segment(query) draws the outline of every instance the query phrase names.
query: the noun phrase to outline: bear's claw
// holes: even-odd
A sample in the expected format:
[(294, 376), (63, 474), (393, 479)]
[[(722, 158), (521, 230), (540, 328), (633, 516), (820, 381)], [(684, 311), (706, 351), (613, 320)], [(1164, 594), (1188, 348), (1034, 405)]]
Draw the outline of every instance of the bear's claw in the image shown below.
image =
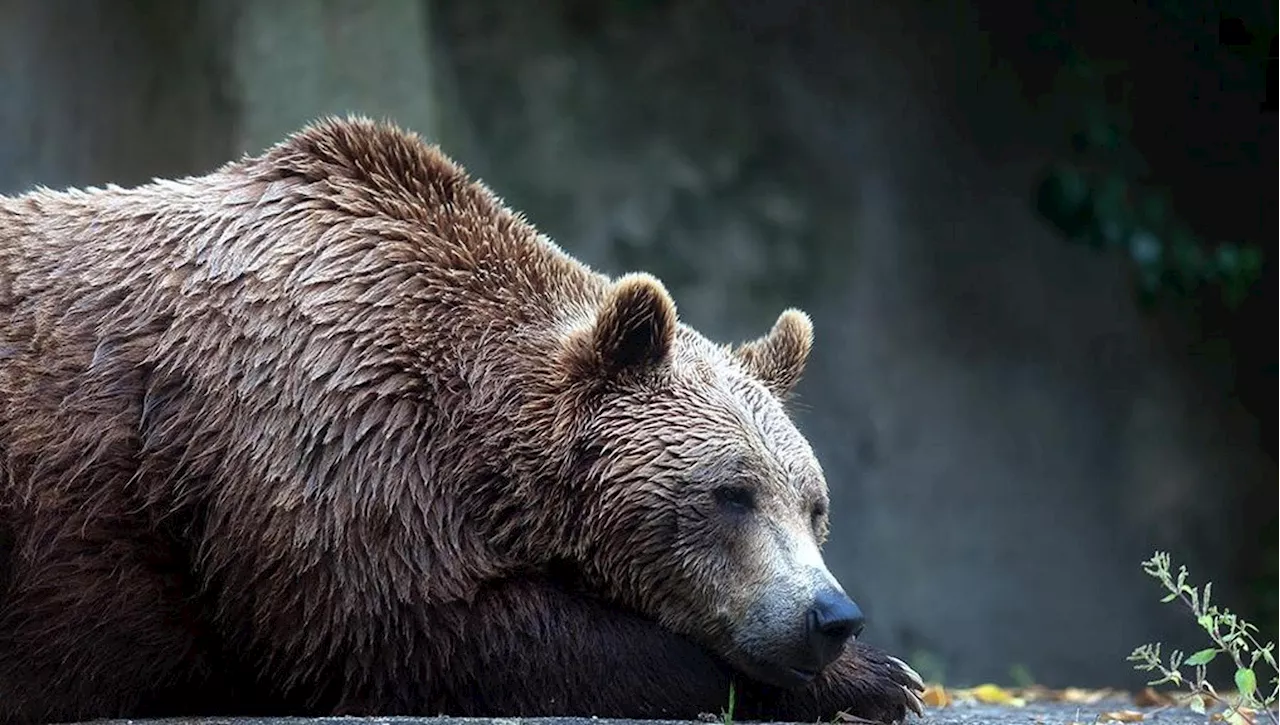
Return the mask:
[(920, 674), (900, 659), (886, 654), (889, 662), (897, 666), (899, 670), (909, 678), (910, 686), (900, 685), (907, 698), (906, 707), (919, 716), (924, 716), (924, 702), (918, 692), (922, 692), (925, 686)]
[(923, 711), (924, 705), (923, 701), (916, 693), (904, 686), (902, 688), (907, 697), (907, 705), (916, 715), (923, 716)]
[(891, 655), (887, 655), (887, 659), (901, 669), (910, 679), (915, 688), (919, 690), (923, 690), (925, 685), (919, 673), (912, 668), (902, 660)]
[(859, 642), (850, 642), (843, 655), (834, 662), (811, 684), (798, 690), (780, 690), (769, 688), (743, 693), (741, 720), (830, 721), (835, 718), (851, 723), (873, 723), (880, 725), (905, 722), (912, 714), (924, 716), (925, 704), (922, 698), (924, 687), (923, 680), (917, 672), (900, 659)]
[[(899, 723), (905, 721), (911, 712), (920, 717), (924, 715), (925, 705), (921, 696), (925, 686), (919, 673), (900, 659), (871, 648), (855, 646), (867, 669), (876, 671), (896, 687), (885, 692), (889, 699), (875, 715), (883, 722)], [(893, 691), (897, 696), (888, 694)]]

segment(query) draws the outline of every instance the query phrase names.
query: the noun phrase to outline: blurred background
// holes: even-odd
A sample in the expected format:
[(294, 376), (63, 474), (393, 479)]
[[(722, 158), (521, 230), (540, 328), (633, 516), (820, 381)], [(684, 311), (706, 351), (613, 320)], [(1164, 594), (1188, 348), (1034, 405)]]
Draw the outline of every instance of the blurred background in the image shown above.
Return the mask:
[(388, 118), (435, 141), (570, 251), (605, 273), (649, 269), (668, 282), (685, 320), (715, 338), (738, 341), (764, 333), (785, 305), (810, 311), (818, 336), (796, 414), (828, 470), (833, 502), (832, 568), (871, 617), (866, 638), (906, 656), (928, 676), (955, 685), (1032, 679), (1047, 685), (1139, 685), (1125, 655), (1151, 639), (1194, 650), (1204, 646), (1189, 615), (1167, 603), (1139, 563), (1160, 548), (1214, 584), (1215, 599), (1275, 632), (1277, 556), (1276, 379), (1276, 6), (1275, 2), (1006, 0), (678, 0), (270, 0), (0, 0), (0, 192), (195, 174), (271, 144), (319, 115), (353, 112)]

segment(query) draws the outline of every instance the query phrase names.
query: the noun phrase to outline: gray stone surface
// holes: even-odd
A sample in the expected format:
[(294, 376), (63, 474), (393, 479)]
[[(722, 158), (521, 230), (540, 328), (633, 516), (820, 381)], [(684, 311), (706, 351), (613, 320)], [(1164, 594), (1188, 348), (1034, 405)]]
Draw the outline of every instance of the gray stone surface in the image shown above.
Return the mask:
[[(961, 705), (930, 711), (925, 718), (915, 721), (927, 725), (1090, 725), (1109, 722), (1099, 717), (1106, 712), (1117, 710), (1136, 710), (1125, 704), (1081, 706), (1055, 703), (1041, 703), (1019, 708), (981, 705)], [(1141, 722), (1162, 725), (1203, 725), (1208, 722), (1205, 716), (1199, 715), (1188, 709), (1139, 709), (1147, 716)]]
[[(648, 720), (617, 720), (586, 718), (440, 718), (216, 718), (153, 720), (96, 721), (95, 725), (695, 725), (696, 722)], [(1101, 721), (1096, 718), (1102, 713), (1122, 707), (1121, 703), (1115, 708), (1103, 705), (1083, 706), (1056, 704), (1032, 704), (1021, 708), (969, 705), (961, 705), (927, 711), (926, 717), (909, 719), (910, 725), (1087, 725)], [(1147, 717), (1143, 722), (1161, 725), (1199, 725), (1206, 722), (1206, 718), (1185, 709), (1169, 710), (1144, 709)], [(696, 725), (708, 725), (697, 721)]]

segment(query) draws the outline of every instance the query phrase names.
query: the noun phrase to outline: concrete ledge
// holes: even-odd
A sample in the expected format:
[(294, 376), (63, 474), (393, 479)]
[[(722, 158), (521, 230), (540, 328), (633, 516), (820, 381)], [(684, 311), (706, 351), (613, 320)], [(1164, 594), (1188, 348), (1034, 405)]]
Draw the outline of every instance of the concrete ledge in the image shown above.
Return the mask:
[[(1060, 703), (1035, 703), (1022, 707), (975, 705), (958, 705), (928, 710), (925, 718), (912, 718), (907, 722), (911, 725), (1058, 725), (1107, 723), (1099, 717), (1104, 713), (1120, 710), (1134, 710), (1144, 713), (1145, 717), (1141, 722), (1162, 725), (1203, 725), (1208, 719), (1185, 708), (1168, 709), (1136, 708), (1123, 701), (1084, 706)], [(694, 721), (636, 720), (616, 720), (593, 718), (494, 718), (408, 717), (362, 718), (339, 717), (327, 718), (194, 718), (188, 719), (95, 721), (92, 725), (694, 725)]]

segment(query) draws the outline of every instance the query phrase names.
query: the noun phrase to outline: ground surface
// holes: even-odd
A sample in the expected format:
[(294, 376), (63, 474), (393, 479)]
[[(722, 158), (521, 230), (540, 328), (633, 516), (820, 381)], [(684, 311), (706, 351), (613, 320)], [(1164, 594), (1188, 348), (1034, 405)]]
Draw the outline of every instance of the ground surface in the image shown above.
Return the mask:
[(1023, 707), (1014, 707), (994, 705), (959, 705), (926, 711), (926, 717), (915, 721), (924, 725), (1066, 725), (1072, 723), (1083, 725), (1123, 722), (1102, 717), (1104, 714), (1122, 712), (1143, 714), (1143, 719), (1132, 721), (1162, 725), (1201, 725), (1208, 722), (1207, 718), (1186, 708), (1136, 708), (1125, 703), (1115, 703), (1092, 705), (1079, 705), (1068, 703), (1033, 703)]
[[(916, 718), (908, 722), (914, 725), (1060, 725), (1117, 722), (1099, 718), (1102, 713), (1125, 709), (1144, 712), (1145, 718), (1136, 722), (1155, 723), (1159, 725), (1201, 725), (1208, 720), (1184, 708), (1159, 710), (1151, 708), (1140, 710), (1122, 704), (1079, 705), (1059, 703), (1035, 703), (1022, 707), (1013, 707), (982, 705), (960, 705), (928, 710), (925, 718)], [(651, 721), (605, 720), (574, 718), (490, 719), (432, 718), (327, 718), (321, 719), (255, 718), (204, 718), (198, 719), (135, 721), (99, 721), (93, 725), (633, 725), (692, 725), (683, 721)]]

